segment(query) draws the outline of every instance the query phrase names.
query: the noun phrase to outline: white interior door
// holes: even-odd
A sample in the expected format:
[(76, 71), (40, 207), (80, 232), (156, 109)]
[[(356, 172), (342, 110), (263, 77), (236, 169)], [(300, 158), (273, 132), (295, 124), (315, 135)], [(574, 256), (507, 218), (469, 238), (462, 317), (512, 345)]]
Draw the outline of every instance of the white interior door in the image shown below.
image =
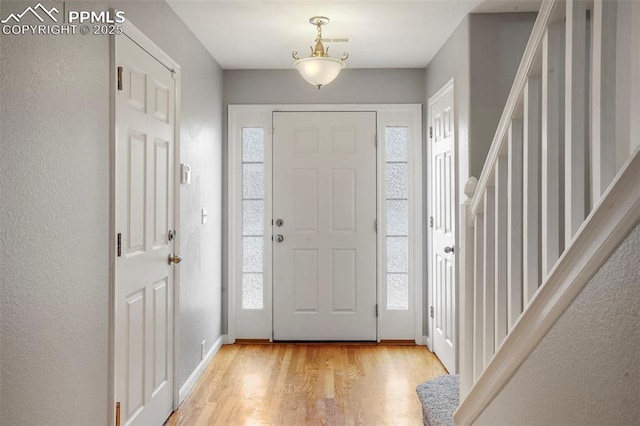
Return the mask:
[(274, 133), (273, 140), (273, 280), (274, 340), (376, 340), (376, 149), (376, 112), (276, 112), (273, 116)]
[(432, 232), (432, 244), (430, 268), (433, 296), (433, 349), (449, 372), (453, 373), (456, 369), (456, 358), (455, 337), (456, 325), (455, 260), (454, 248), (455, 234), (455, 179), (453, 85), (430, 104), (430, 112), (432, 132), (431, 147), (431, 187), (433, 227)]
[(172, 73), (123, 34), (116, 41), (116, 64), (122, 68), (122, 90), (117, 90), (116, 101), (116, 226), (118, 251), (115, 264), (115, 383), (116, 401), (120, 403), (120, 424), (162, 424), (173, 410), (173, 301), (174, 267), (167, 262), (175, 244), (168, 232), (174, 229), (174, 106), (175, 88)]

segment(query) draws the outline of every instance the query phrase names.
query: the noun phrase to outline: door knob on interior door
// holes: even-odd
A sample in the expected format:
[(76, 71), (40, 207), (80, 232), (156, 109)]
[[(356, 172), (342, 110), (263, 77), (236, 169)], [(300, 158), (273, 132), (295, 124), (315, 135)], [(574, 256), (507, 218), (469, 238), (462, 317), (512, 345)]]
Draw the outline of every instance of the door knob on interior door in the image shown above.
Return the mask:
[(281, 234), (277, 234), (279, 235), (275, 235), (274, 240), (279, 243), (283, 242), (284, 238)]
[(454, 251), (454, 247), (452, 246), (447, 246), (444, 248), (444, 252), (448, 254), (449, 253), (453, 253)]
[(174, 263), (177, 264), (181, 262), (181, 256), (172, 254), (169, 254), (168, 259), (168, 264), (170, 265)]

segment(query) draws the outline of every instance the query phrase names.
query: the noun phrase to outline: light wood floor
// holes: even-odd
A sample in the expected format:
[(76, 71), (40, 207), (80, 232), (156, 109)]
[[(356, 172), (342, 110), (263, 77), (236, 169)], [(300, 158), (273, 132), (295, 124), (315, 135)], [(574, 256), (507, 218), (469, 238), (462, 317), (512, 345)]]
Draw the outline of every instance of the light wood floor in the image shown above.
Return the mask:
[(415, 392), (417, 384), (446, 372), (439, 360), (424, 347), (407, 346), (303, 344), (270, 344), (266, 345), (231, 345), (223, 346), (186, 400), (168, 421), (166, 425), (265, 425), (294, 425), (319, 424), (330, 425), (353, 424), (376, 425), (392, 424), (405, 425), (422, 425), (421, 407)]

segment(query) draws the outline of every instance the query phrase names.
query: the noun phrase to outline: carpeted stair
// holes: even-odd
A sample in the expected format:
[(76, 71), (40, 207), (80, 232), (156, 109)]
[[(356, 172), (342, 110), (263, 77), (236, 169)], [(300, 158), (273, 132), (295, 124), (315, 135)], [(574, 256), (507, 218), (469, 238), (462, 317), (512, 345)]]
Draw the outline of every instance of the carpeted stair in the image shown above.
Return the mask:
[(422, 404), (424, 425), (431, 426), (449, 426), (453, 425), (453, 414), (459, 404), (459, 375), (443, 375), (425, 382), (417, 386), (416, 391), (419, 398)]

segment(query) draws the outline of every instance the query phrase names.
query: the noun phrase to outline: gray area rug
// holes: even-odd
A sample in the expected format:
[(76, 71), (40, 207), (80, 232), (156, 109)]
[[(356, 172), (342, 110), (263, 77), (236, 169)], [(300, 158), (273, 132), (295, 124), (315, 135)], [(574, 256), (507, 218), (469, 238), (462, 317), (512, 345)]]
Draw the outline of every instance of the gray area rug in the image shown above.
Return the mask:
[(459, 404), (459, 375), (443, 375), (425, 382), (417, 386), (416, 391), (422, 404), (424, 425), (433, 426), (449, 426), (453, 425), (453, 414)]

